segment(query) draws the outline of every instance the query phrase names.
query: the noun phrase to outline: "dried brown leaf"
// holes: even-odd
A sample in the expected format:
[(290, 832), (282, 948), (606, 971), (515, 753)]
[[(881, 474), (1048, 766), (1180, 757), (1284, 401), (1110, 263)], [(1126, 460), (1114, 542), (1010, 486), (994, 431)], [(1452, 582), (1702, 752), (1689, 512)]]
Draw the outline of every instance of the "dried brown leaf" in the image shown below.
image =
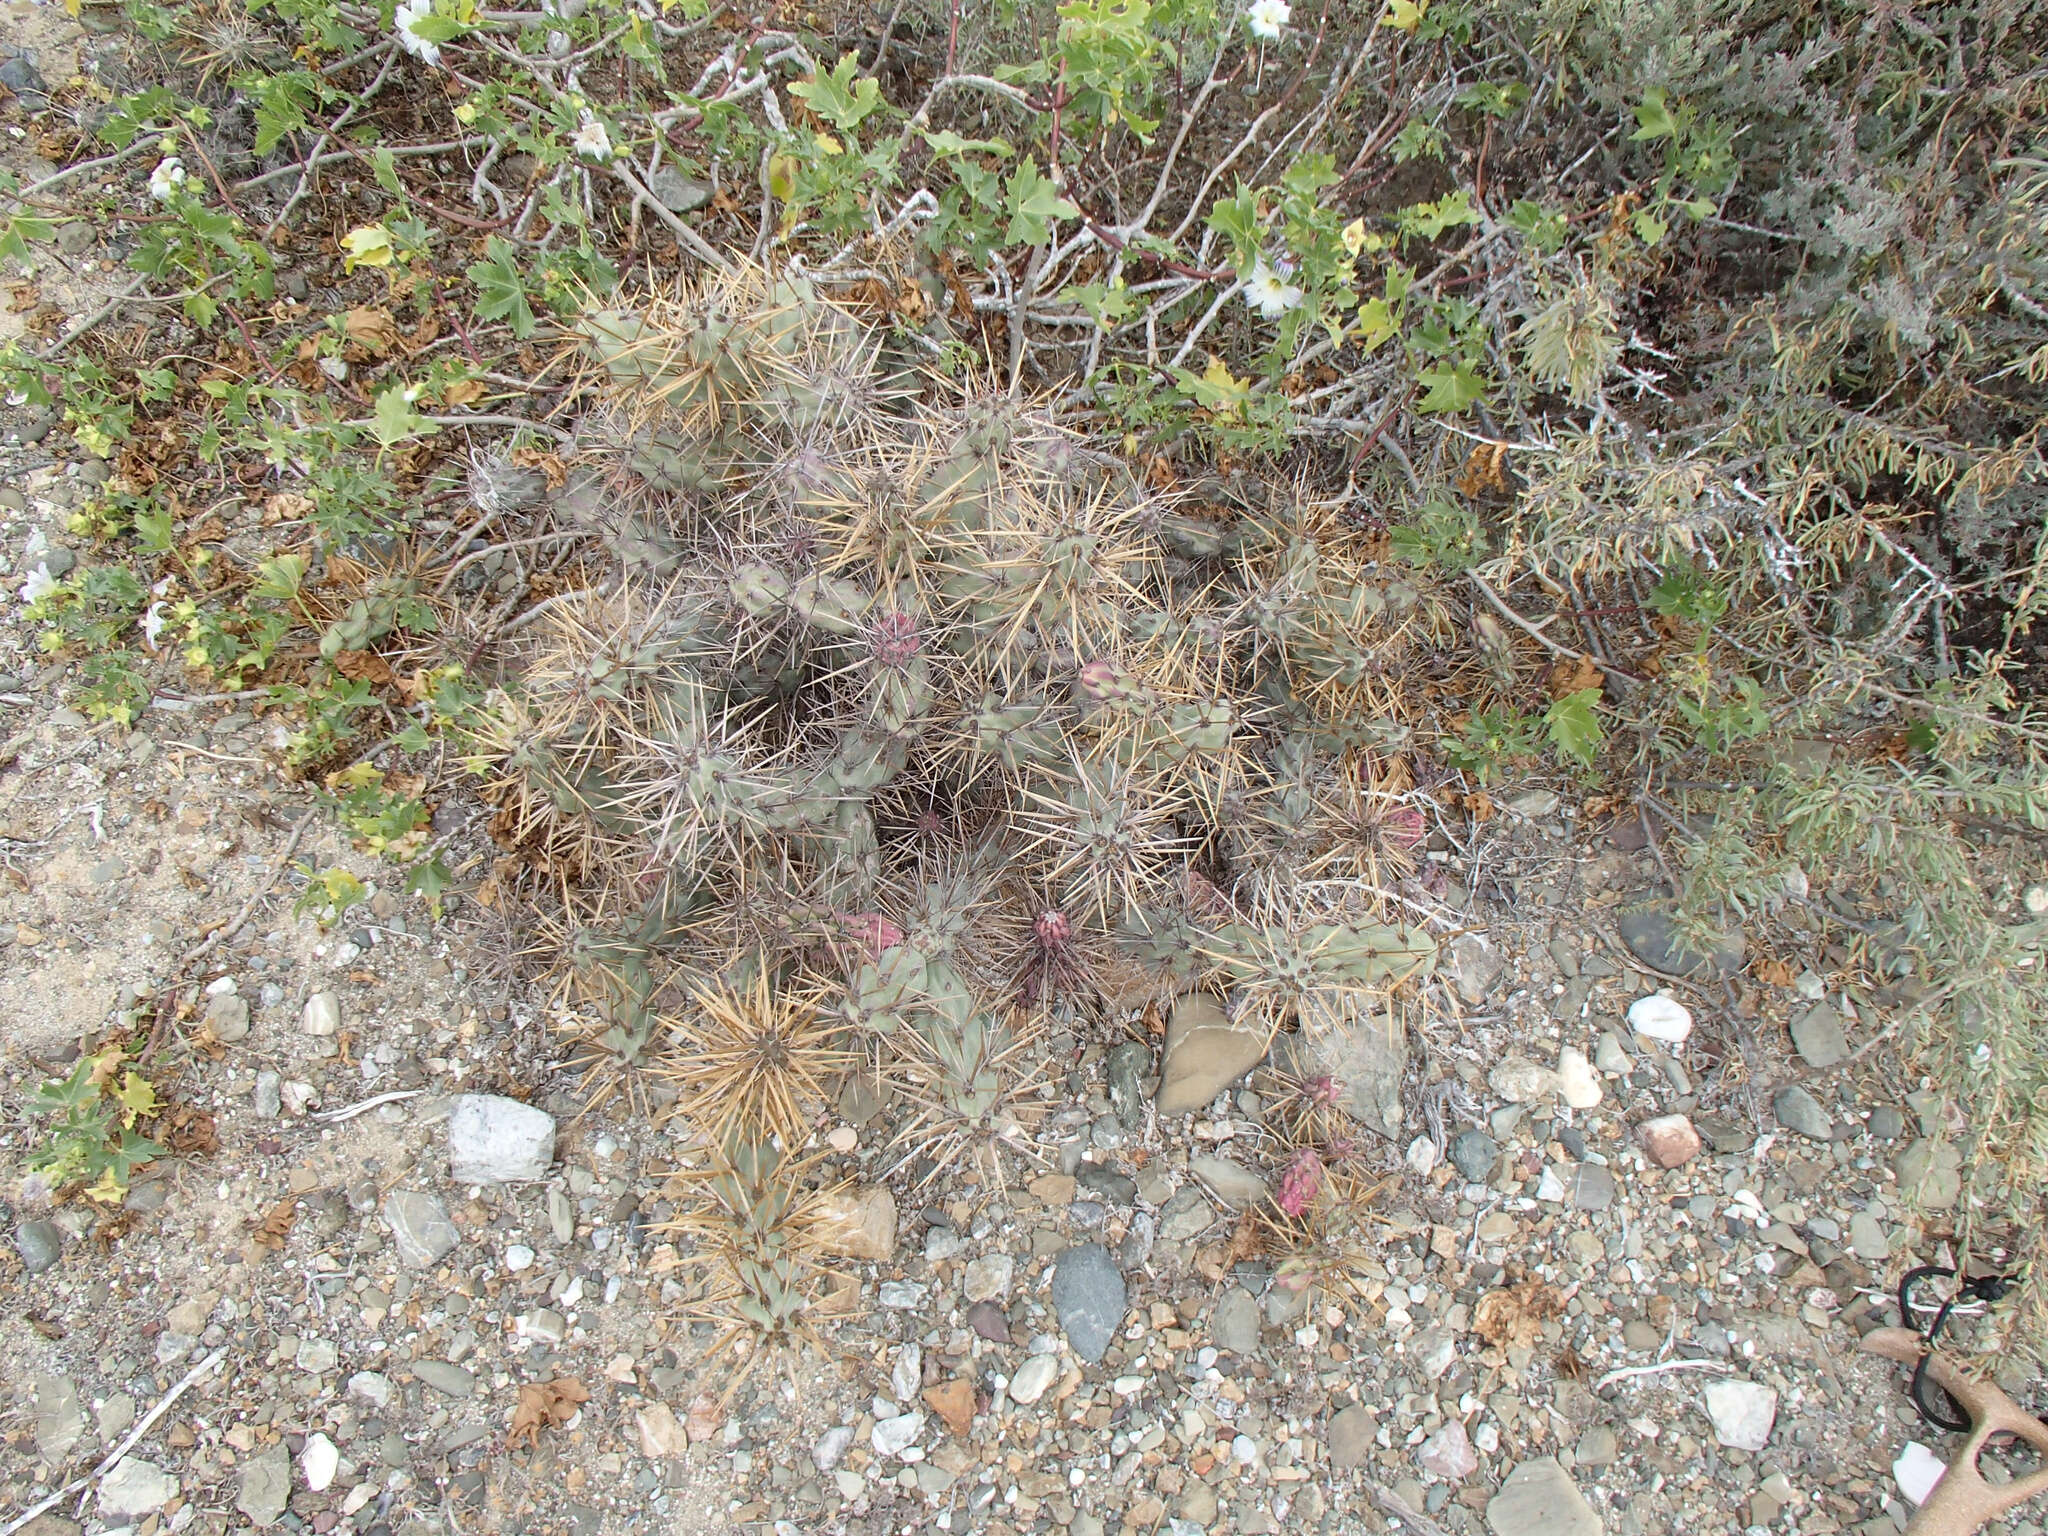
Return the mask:
[(582, 1404), (589, 1400), (589, 1390), (576, 1378), (558, 1377), (543, 1383), (527, 1383), (520, 1386), (506, 1442), (507, 1450), (519, 1448), (523, 1442), (527, 1447), (537, 1448), (543, 1428), (559, 1428), (573, 1418)]

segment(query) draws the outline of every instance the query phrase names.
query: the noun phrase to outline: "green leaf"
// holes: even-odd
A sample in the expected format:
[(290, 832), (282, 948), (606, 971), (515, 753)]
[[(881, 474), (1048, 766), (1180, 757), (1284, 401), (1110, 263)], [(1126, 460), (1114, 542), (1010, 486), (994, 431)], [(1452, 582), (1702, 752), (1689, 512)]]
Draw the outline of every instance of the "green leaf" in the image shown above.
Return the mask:
[(943, 156), (953, 156), (974, 153), (988, 153), (1005, 159), (1015, 152), (1006, 141), (999, 139), (970, 139), (948, 130), (923, 130), (923, 137), (934, 153)]
[(1644, 100), (1633, 110), (1639, 128), (1630, 136), (1632, 141), (1653, 141), (1675, 135), (1680, 125), (1667, 104), (1667, 92), (1662, 86), (1652, 86), (1645, 91)]
[(1217, 200), (1206, 220), (1207, 227), (1231, 241), (1235, 255), (1234, 264), (1241, 268), (1248, 267), (1251, 256), (1258, 250), (1261, 237), (1259, 205), (1256, 190), (1241, 181), (1231, 198)]
[(1420, 412), (1432, 414), (1455, 412), (1483, 399), (1491, 386), (1470, 365), (1444, 363), (1423, 371), (1418, 380), (1428, 387), (1417, 408)]
[(370, 427), (373, 435), (381, 446), (388, 447), (411, 438), (436, 434), (439, 428), (414, 411), (403, 386), (395, 384), (378, 393)]
[(1562, 754), (1590, 768), (1605, 734), (1595, 710), (1602, 693), (1600, 688), (1592, 687), (1572, 693), (1554, 701), (1544, 713), (1544, 727), (1551, 744)]
[(18, 213), (0, 220), (0, 259), (11, 258), (26, 266), (30, 260), (29, 242), (47, 240), (53, 237), (55, 227), (52, 221), (24, 213)]
[(278, 601), (290, 601), (297, 597), (310, 565), (310, 557), (300, 553), (285, 553), (259, 563), (257, 579), (250, 588), (251, 595)]
[(1025, 159), (1006, 181), (1008, 224), (1006, 239), (1011, 244), (1043, 245), (1048, 242), (1053, 225), (1059, 220), (1081, 216), (1078, 206), (1060, 196), (1056, 184), (1040, 174), (1035, 162)]
[(467, 274), (478, 290), (475, 311), (481, 321), (507, 321), (516, 340), (526, 340), (536, 332), (537, 324), (518, 264), (518, 250), (500, 236), (493, 234), (486, 238), (486, 258), (470, 265)]
[(437, 906), (442, 893), (453, 883), (453, 877), (438, 855), (419, 863), (410, 872), (405, 883), (407, 891), (420, 895)]
[(395, 158), (390, 148), (380, 145), (372, 153), (373, 174), (380, 188), (393, 197), (403, 197), (404, 193), (395, 168)]
[(850, 132), (879, 107), (879, 82), (871, 77), (855, 78), (856, 55), (848, 51), (831, 70), (816, 74), (810, 81), (793, 83), (789, 88), (790, 93), (805, 101), (816, 115), (843, 132)]

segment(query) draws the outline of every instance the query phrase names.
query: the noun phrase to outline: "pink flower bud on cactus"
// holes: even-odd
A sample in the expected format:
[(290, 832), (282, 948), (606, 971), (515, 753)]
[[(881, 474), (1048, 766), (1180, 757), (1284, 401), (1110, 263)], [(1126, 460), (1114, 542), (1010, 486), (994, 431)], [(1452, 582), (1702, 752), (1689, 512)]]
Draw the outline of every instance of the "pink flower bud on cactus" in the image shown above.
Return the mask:
[(871, 641), (872, 653), (876, 662), (883, 666), (898, 667), (906, 665), (921, 650), (921, 636), (915, 615), (893, 611), (882, 614), (875, 620)]
[(1411, 848), (1422, 842), (1426, 832), (1426, 822), (1422, 810), (1412, 806), (1397, 806), (1389, 810), (1382, 819), (1383, 836), (1392, 846), (1404, 849)]
[(1041, 948), (1050, 951), (1061, 949), (1071, 942), (1073, 934), (1072, 922), (1057, 909), (1049, 909), (1039, 914), (1034, 923), (1034, 935)]
[(1281, 1175), (1276, 1201), (1282, 1211), (1290, 1217), (1299, 1218), (1313, 1204), (1320, 1188), (1324, 1172), (1324, 1165), (1315, 1150), (1304, 1148), (1295, 1155)]
[(839, 921), (846, 936), (861, 946), (870, 959), (878, 960), (888, 950), (903, 943), (906, 937), (904, 930), (881, 913), (864, 913), (851, 915), (839, 914)]

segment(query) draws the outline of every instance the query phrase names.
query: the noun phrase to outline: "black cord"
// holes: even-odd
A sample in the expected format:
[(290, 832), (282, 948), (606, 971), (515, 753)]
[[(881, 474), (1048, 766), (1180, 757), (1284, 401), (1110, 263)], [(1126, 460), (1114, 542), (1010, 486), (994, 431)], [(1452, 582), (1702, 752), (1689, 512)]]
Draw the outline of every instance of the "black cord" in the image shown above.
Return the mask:
[[(2011, 1276), (1989, 1275), (1961, 1282), (1954, 1295), (1942, 1303), (1925, 1333), (1927, 1348), (1916, 1365), (1909, 1389), (1910, 1400), (1925, 1421), (1950, 1432), (1967, 1432), (1973, 1427), (1961, 1404), (1944, 1389), (1926, 1379), (1927, 1362), (1952, 1309), (1958, 1302), (1981, 1300), (1992, 1304), (2002, 1299), (2010, 1289)], [(1919, 1281), (1932, 1277), (1955, 1277), (1958, 1271), (1950, 1267), (1929, 1264), (1908, 1271), (1900, 1280), (1897, 1298), (1903, 1326), (1914, 1326), (1910, 1292)], [(1927, 1394), (1930, 1387), (1938, 1393), (1944, 1404), (1932, 1403)]]

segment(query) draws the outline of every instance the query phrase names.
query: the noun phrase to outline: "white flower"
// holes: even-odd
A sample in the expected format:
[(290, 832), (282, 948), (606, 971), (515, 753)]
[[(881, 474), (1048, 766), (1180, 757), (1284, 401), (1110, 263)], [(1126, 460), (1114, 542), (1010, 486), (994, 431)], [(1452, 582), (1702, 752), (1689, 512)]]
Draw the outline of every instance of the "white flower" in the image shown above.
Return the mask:
[(138, 623), (143, 632), (147, 647), (153, 651), (159, 648), (159, 639), (169, 620), (166, 603), (159, 601), (151, 605)]
[(1262, 257), (1256, 263), (1245, 285), (1246, 301), (1266, 319), (1278, 319), (1301, 304), (1305, 296), (1302, 288), (1285, 282), (1285, 273), (1274, 268)]
[(1291, 18), (1291, 7), (1287, 0), (1254, 0), (1247, 14), (1247, 25), (1252, 35), (1262, 41), (1278, 40)]
[(582, 125), (572, 139), (572, 145), (577, 154), (591, 160), (601, 162), (610, 159), (613, 153), (612, 145), (604, 125), (593, 116), (587, 113), (583, 115)]
[(430, 66), (438, 66), (440, 62), (440, 50), (438, 44), (420, 35), (413, 30), (414, 23), (433, 15), (432, 0), (405, 0), (398, 7), (394, 15), (394, 31), (401, 48), (417, 57)]
[(38, 565), (27, 577), (20, 589), (20, 599), (25, 604), (33, 604), (56, 590), (58, 585), (45, 562)]
[(178, 156), (168, 156), (157, 165), (150, 176), (149, 189), (152, 198), (160, 202), (165, 202), (189, 180), (188, 174)]

